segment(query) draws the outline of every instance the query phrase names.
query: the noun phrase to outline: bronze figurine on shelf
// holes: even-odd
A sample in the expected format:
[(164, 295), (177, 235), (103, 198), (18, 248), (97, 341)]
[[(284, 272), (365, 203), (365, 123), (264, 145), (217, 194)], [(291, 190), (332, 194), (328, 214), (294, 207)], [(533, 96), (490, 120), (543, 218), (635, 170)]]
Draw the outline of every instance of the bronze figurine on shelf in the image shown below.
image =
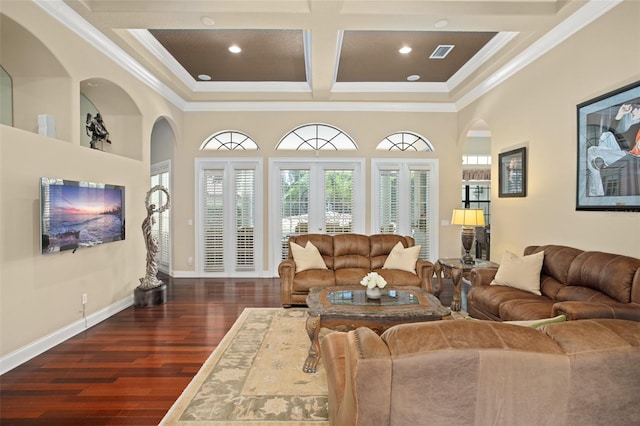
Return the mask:
[(90, 113), (87, 113), (86, 120), (86, 132), (88, 136), (91, 136), (90, 147), (93, 149), (97, 149), (96, 144), (98, 142), (106, 142), (111, 144), (109, 137), (109, 133), (107, 130), (100, 113), (97, 113), (94, 118)]

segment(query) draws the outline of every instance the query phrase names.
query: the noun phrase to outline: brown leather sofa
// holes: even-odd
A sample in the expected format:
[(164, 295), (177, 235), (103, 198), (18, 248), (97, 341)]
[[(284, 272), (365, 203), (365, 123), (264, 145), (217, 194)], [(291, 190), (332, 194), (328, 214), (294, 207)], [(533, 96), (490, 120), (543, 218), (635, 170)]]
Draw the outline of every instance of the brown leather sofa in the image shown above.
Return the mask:
[(637, 425), (640, 412), (640, 322), (611, 319), (596, 319), (549, 324), (536, 329), (492, 321), (456, 320), (406, 324), (392, 327), (380, 336), (367, 328), (327, 334), (321, 342), (321, 352), (328, 383), (329, 424), (339, 426), (492, 425), (496, 426), (563, 425)]
[(574, 248), (557, 245), (527, 246), (523, 254), (528, 255), (544, 251), (544, 258), (540, 276), (540, 295), (505, 286), (489, 285), (496, 274), (497, 270), (478, 268), (471, 271), (472, 287), (467, 297), (468, 313), (475, 318), (501, 321), (520, 320), (528, 320), (552, 317), (563, 313), (569, 320), (592, 318), (614, 318), (640, 321), (640, 259), (620, 255), (594, 251), (584, 251)]
[(393, 234), (366, 235), (349, 233), (332, 235), (324, 234), (306, 234), (290, 237), (288, 240), (304, 247), (309, 240), (317, 247), (328, 269), (315, 269), (296, 272), (295, 263), (289, 246), (289, 256), (279, 264), (278, 271), (281, 281), (281, 302), (284, 307), (295, 305), (306, 305), (306, 298), (311, 288), (316, 287), (341, 286), (357, 286), (365, 275), (373, 271), (382, 275), (390, 286), (410, 286), (419, 287), (433, 294), (431, 280), (435, 266), (430, 261), (419, 259), (416, 263), (416, 274), (407, 271), (382, 268), (391, 250), (399, 241), (406, 248), (415, 246), (415, 242), (412, 237)]

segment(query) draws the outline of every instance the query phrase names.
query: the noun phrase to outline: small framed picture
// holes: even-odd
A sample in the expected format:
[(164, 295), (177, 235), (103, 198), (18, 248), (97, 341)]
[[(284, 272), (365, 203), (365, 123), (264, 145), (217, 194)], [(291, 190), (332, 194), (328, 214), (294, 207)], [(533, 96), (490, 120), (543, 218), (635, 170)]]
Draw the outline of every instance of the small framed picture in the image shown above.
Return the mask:
[(640, 211), (640, 82), (636, 82), (577, 105), (577, 144), (577, 169), (576, 210), (627, 211)]
[(517, 149), (505, 152), (499, 154), (499, 197), (526, 197), (527, 170), (526, 147), (522, 147)]

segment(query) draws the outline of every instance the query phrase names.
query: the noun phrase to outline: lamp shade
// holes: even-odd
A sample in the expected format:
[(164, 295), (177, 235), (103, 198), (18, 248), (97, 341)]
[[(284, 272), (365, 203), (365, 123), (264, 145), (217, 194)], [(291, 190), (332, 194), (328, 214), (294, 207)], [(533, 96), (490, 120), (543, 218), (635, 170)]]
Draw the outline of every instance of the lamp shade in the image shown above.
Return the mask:
[(484, 215), (484, 211), (481, 209), (454, 209), (453, 212), (451, 222), (452, 225), (460, 225), (468, 227), (481, 226), (485, 226)]

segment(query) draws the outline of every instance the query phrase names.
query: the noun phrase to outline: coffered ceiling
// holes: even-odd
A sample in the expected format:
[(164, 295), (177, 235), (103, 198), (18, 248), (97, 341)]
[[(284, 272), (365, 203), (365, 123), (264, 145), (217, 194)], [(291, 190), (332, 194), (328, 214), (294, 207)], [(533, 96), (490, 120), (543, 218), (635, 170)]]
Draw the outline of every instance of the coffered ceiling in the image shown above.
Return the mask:
[[(616, 5), (620, 0), (339, 0), (250, 0), (200, 1), (34, 0), (39, 5), (183, 109), (210, 109), (225, 104), (278, 102), (308, 108), (318, 105), (384, 105), (388, 109), (400, 105), (418, 110), (455, 110), (472, 101)], [(431, 56), (435, 53), (447, 53), (439, 59)], [(400, 53), (402, 47), (411, 49), (408, 53)], [(240, 52), (229, 51), (234, 45)]]

